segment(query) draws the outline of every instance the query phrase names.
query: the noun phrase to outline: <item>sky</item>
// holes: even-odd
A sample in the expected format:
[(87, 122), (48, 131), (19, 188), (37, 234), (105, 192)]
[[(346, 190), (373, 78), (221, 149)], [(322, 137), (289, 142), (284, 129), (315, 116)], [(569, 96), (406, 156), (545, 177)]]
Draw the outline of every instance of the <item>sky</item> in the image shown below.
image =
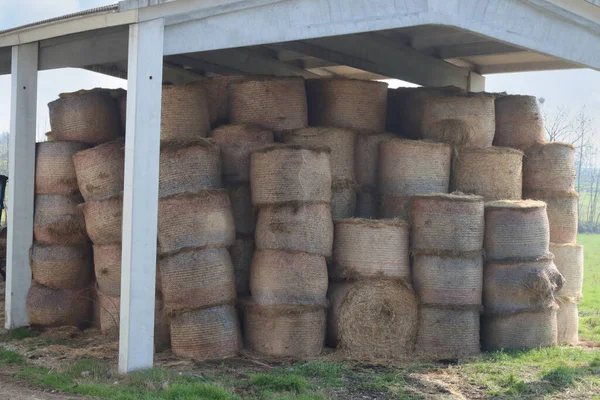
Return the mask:
[[(600, 133), (600, 72), (582, 69), (574, 70), (504, 74), (486, 75), (486, 92), (507, 92), (511, 94), (522, 94), (533, 95), (545, 98), (544, 109), (546, 113), (552, 114), (559, 106), (572, 111), (573, 116), (584, 105), (594, 120), (594, 127)], [(99, 87), (115, 88), (120, 87), (126, 88), (126, 81), (79, 69), (61, 69), (40, 72), (38, 76), (38, 138), (42, 138), (44, 133), (50, 130), (47, 107), (47, 103), (57, 98), (59, 93)], [(115, 3), (119, 0), (0, 0), (0, 30), (87, 9)], [(0, 132), (8, 131), (10, 123), (10, 75), (2, 75), (0, 79)]]

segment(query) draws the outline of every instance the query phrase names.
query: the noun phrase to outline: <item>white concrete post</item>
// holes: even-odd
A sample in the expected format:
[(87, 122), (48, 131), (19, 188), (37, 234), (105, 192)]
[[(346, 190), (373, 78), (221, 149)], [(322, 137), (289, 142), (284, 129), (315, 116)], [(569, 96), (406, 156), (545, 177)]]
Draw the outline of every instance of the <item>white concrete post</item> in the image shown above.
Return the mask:
[(29, 252), (33, 238), (35, 159), (38, 56), (38, 42), (12, 47), (11, 115), (9, 145), (9, 175), (7, 233), (6, 281), (5, 328), (11, 329), (28, 325), (29, 321), (26, 311), (26, 296), (31, 284), (31, 270), (29, 264)]
[(470, 70), (467, 80), (467, 90), (470, 92), (481, 92), (485, 91), (485, 77), (475, 72), (471, 71)]
[(119, 370), (124, 373), (153, 366), (153, 356), (157, 223), (158, 201), (162, 77), (163, 67), (163, 50), (164, 20), (158, 19), (131, 25), (129, 37), (128, 81), (123, 214), (121, 304), (120, 317)]

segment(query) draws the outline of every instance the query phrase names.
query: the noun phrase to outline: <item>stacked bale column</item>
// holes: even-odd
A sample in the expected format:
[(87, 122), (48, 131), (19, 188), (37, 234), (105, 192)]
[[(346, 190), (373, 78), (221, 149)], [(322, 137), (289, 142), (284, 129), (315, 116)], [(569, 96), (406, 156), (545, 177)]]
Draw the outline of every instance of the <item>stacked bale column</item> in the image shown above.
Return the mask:
[(543, 122), (543, 117), (540, 111), (538, 102), (535, 96), (510, 95), (498, 96), (495, 102), (495, 112), (496, 116), (495, 121), (496, 126), (494, 140), (494, 146), (509, 147), (525, 151), (536, 144), (544, 142), (545, 132)]

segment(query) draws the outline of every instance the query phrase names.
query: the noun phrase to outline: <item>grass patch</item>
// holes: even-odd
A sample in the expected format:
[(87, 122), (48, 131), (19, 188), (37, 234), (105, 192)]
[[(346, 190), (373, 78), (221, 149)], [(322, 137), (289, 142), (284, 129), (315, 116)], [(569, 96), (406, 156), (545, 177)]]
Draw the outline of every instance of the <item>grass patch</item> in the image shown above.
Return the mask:
[(293, 373), (309, 379), (315, 379), (322, 385), (326, 387), (340, 387), (344, 386), (344, 382), (343, 378), (345, 373), (349, 371), (348, 365), (343, 363), (326, 362), (318, 361), (315, 361), (304, 364), (295, 365), (288, 370)]
[(19, 354), (13, 351), (1, 348), (0, 349), (0, 366), (13, 365), (22, 365), (24, 362), (23, 357)]
[(293, 374), (258, 374), (250, 377), (249, 381), (249, 385), (257, 387), (261, 389), (276, 392), (292, 392), (301, 393), (308, 389), (310, 385), (308, 381), (303, 377)]
[(9, 331), (8, 330), (7, 336), (9, 340), (20, 340), (32, 337), (35, 337), (39, 335), (39, 333), (30, 330), (26, 328), (17, 328)]

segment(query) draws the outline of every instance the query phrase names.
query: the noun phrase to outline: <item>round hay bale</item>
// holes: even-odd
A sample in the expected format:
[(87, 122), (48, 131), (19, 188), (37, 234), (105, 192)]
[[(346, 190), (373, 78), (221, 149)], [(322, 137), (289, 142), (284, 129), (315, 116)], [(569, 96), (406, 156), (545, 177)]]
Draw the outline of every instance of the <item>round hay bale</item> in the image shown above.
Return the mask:
[(354, 216), (356, 207), (356, 198), (355, 183), (348, 181), (334, 181), (332, 187), (331, 208), (332, 218), (335, 219), (351, 218)]
[(323, 351), (326, 325), (326, 307), (322, 305), (282, 305), (270, 306), (260, 305), (249, 301), (244, 308), (244, 328), (246, 345), (251, 350), (268, 356), (279, 357), (290, 357), (297, 358), (317, 356)]
[(374, 219), (379, 218), (380, 201), (380, 197), (376, 190), (367, 187), (363, 187), (358, 189), (356, 196), (355, 217), (360, 218)]
[(523, 153), (519, 150), (507, 148), (492, 147), (484, 149), (474, 149), (462, 148), (458, 150), (454, 160), (452, 179), (451, 185), (452, 191), (456, 191), (483, 196), (485, 201), (490, 201), (506, 199), (513, 200), (522, 199), (522, 165)]
[(408, 209), (410, 197), (419, 194), (447, 193), (449, 184), (452, 152), (451, 148), (448, 144), (400, 139), (392, 139), (381, 143), (380, 148), (379, 190), (382, 194), (381, 213), (384, 218), (397, 217), (408, 220)]
[(83, 244), (87, 242), (86, 227), (83, 216), (78, 206), (83, 200), (80, 196), (44, 195), (36, 195), (35, 200), (34, 227), (34, 239), (41, 243), (61, 245), (72, 244)]
[(220, 146), (221, 154), (221, 160), (223, 179), (227, 182), (249, 182), (250, 178), (250, 154), (253, 150), (270, 144), (274, 142), (273, 133), (256, 125), (248, 124), (243, 124), (239, 125), (230, 125), (222, 126), (214, 130), (211, 136), (214, 142)]
[(26, 302), (26, 309), (29, 319), (30, 325), (39, 325), (48, 327), (69, 326), (74, 326), (83, 328), (91, 319), (92, 306), (90, 288), (87, 287), (75, 290), (59, 289), (52, 289), (38, 284), (34, 282), (27, 293)]
[(124, 186), (125, 142), (123, 138), (97, 146), (87, 150), (83, 150), (73, 155), (73, 161), (77, 177), (77, 182), (82, 195), (85, 201), (93, 201), (121, 195)]
[(472, 144), (477, 144), (477, 134), (478, 134), (470, 124), (460, 119), (449, 118), (437, 121), (427, 126), (426, 127), (422, 135), (424, 139), (438, 142), (447, 143), (454, 146), (473, 147), (490, 147), (492, 143), (482, 143), (477, 146)]
[(171, 253), (186, 247), (231, 246), (235, 240), (235, 224), (231, 208), (231, 204), (226, 190), (204, 190), (196, 194), (177, 195), (165, 198), (159, 200), (158, 215), (158, 248), (161, 253)]
[(494, 146), (500, 146), (511, 147), (525, 151), (530, 147), (538, 143), (544, 142), (545, 133), (542, 115), (539, 108), (538, 102), (535, 96), (509, 95), (498, 97), (495, 101), (496, 123), (495, 129)]
[(579, 196), (577, 192), (573, 191), (548, 193), (524, 190), (524, 198), (539, 200), (545, 202), (547, 206), (547, 213), (549, 222), (550, 236), (550, 241), (557, 243), (575, 243), (577, 239), (578, 227), (578, 210)]
[(232, 263), (234, 267), (236, 278), (237, 297), (240, 298), (250, 296), (250, 288), (249, 284), (250, 278), (250, 267), (254, 250), (254, 242), (253, 238), (243, 238), (238, 237), (233, 245), (229, 250)]
[(72, 158), (73, 154), (88, 147), (85, 143), (71, 142), (45, 142), (36, 144), (35, 194), (55, 194), (68, 196), (75, 194), (79, 191), (75, 170)]
[(374, 81), (351, 79), (336, 78), (334, 79), (312, 79), (306, 81), (307, 94), (309, 111), (309, 125), (314, 126), (325, 126), (354, 129), (358, 131), (375, 132), (385, 131), (387, 100), (387, 83)]
[(486, 203), (485, 208), (485, 231), (484, 246), (487, 258), (493, 260), (538, 258), (546, 255), (549, 251), (549, 226), (545, 203), (532, 200), (503, 200)]
[(80, 289), (89, 285), (93, 278), (93, 263), (91, 249), (88, 245), (47, 245), (39, 243), (34, 243), (30, 252), (30, 265), (34, 280), (38, 283), (52, 289)]
[(353, 219), (342, 219), (335, 221), (335, 226), (333, 252), (333, 263), (330, 270), (330, 275), (333, 280), (372, 278), (385, 278), (410, 280), (409, 231), (408, 224), (400, 220), (372, 220), (351, 218)]
[(365, 280), (356, 282), (336, 283), (331, 285), (329, 297), (331, 302), (328, 324), (329, 328), (329, 343), (336, 344), (340, 350), (352, 358), (367, 359), (384, 359), (405, 357), (413, 352), (417, 333), (418, 315), (418, 303), (413, 291), (409, 286), (400, 281), (380, 280)]
[(161, 134), (161, 141), (196, 139), (200, 137), (207, 137), (210, 132), (210, 120), (207, 100), (203, 85), (168, 86), (163, 84), (162, 91)]
[(481, 254), (470, 255), (464, 254), (462, 256), (448, 257), (433, 254), (415, 255), (413, 265), (413, 285), (421, 304), (428, 304), (433, 305), (438, 304), (462, 306), (480, 306), (482, 302), (483, 274), (483, 258)]
[(328, 277), (326, 261), (323, 256), (301, 252), (293, 252), (281, 250), (256, 250), (254, 254), (250, 270), (250, 290), (254, 302), (262, 305), (299, 304), (325, 303), (328, 284)]
[(123, 201), (121, 197), (116, 197), (103, 200), (86, 202), (82, 206), (83, 214), (85, 218), (85, 224), (89, 237), (95, 245), (100, 245), (119, 244), (122, 240), (122, 221)]
[(548, 347), (557, 344), (557, 317), (556, 304), (551, 307), (512, 314), (483, 316), (481, 322), (481, 338), (484, 349), (489, 351), (503, 349), (507, 350), (516, 349), (533, 349), (543, 347)]
[(355, 165), (354, 161), (356, 132), (348, 129), (321, 127), (312, 127), (289, 132), (284, 135), (284, 142), (286, 143), (310, 146), (324, 146), (330, 149), (330, 158), (331, 176), (333, 181), (354, 181), (355, 177)]
[(299, 251), (321, 255), (327, 257), (331, 256), (333, 240), (333, 224), (330, 205), (321, 203), (310, 203), (306, 204), (287, 204), (263, 207), (259, 210), (257, 219), (255, 240), (257, 249), (273, 249)]
[(223, 247), (213, 247), (211, 248), (186, 250), (161, 258), (158, 263), (160, 271), (163, 297), (165, 308), (168, 312), (207, 308), (221, 304), (234, 303), (236, 299), (235, 274), (228, 250)]
[(252, 123), (274, 131), (280, 131), (304, 128), (307, 124), (307, 110), (306, 93), (304, 85), (304, 79), (300, 77), (272, 77), (264, 79), (232, 83), (228, 85), (229, 93), (230, 120), (232, 124)]
[(377, 185), (377, 181), (379, 164), (380, 144), (385, 141), (395, 137), (390, 133), (380, 133), (378, 134), (360, 134), (356, 135), (356, 142), (354, 159), (355, 165), (354, 169), (357, 183), (360, 185), (375, 188)]
[(554, 264), (552, 258), (539, 259), (541, 260), (526, 261), (504, 262), (487, 261), (484, 269), (483, 280), (483, 303), (486, 314), (514, 313), (539, 307), (554, 303), (555, 295), (564, 285), (564, 279)]
[(251, 78), (247, 76), (214, 76), (201, 81), (200, 84), (204, 87), (207, 100), (211, 126), (213, 127), (229, 123), (229, 84), (243, 82)]
[(530, 191), (561, 192), (567, 192), (575, 189), (576, 176), (575, 163), (575, 148), (572, 144), (564, 143), (546, 143), (544, 144), (539, 144), (530, 148), (525, 155), (523, 162), (523, 188)]
[(468, 306), (464, 307), (456, 306), (421, 306), (419, 314), (419, 329), (417, 343), (417, 350), (420, 355), (437, 360), (459, 359), (474, 356), (480, 353), (480, 306)]
[(483, 197), (479, 196), (456, 194), (435, 194), (433, 195), (415, 195), (411, 200), (411, 213), (410, 218), (412, 230), (411, 235), (411, 243), (413, 251), (449, 252), (455, 254), (466, 252), (478, 251), (483, 248), (484, 230), (485, 223), (484, 214), (484, 204)]
[(557, 344), (562, 345), (575, 345), (579, 343), (578, 331), (579, 323), (579, 316), (577, 303), (571, 302), (560, 303), (560, 307), (557, 311)]
[(198, 138), (193, 140), (183, 141), (170, 141), (162, 143), (160, 155), (159, 190), (159, 197), (162, 198), (177, 194), (196, 193), (204, 189), (216, 189), (222, 187), (221, 172), (221, 159), (219, 146), (207, 139)]
[(562, 288), (558, 293), (558, 297), (568, 297), (578, 301), (582, 296), (582, 291), (584, 271), (584, 247), (576, 244), (568, 244), (550, 243), (550, 251), (554, 256), (554, 263), (559, 271), (566, 280)]
[(47, 136), (53, 141), (71, 141), (92, 144), (98, 144), (117, 139), (121, 131), (120, 115), (115, 102), (109, 90), (99, 90), (83, 90), (69, 94), (61, 94), (60, 98), (48, 104), (50, 124), (52, 128), (52, 134)]
[(188, 311), (174, 316), (171, 320), (171, 344), (173, 353), (180, 357), (193, 359), (199, 361), (211, 359), (222, 359), (235, 356), (242, 346), (242, 341), (237, 313), (234, 307), (230, 305), (222, 305), (200, 310)]
[(253, 234), (255, 230), (256, 220), (256, 214), (252, 204), (251, 189), (249, 185), (245, 184), (239, 184), (241, 185), (227, 187), (227, 189), (231, 203), (233, 216), (235, 223), (235, 229), (238, 234)]
[(250, 177), (252, 193), (252, 201), (255, 206), (288, 202), (330, 202), (332, 181), (329, 154), (329, 149), (321, 147), (311, 147), (290, 144), (268, 146), (252, 151), (251, 158)]

